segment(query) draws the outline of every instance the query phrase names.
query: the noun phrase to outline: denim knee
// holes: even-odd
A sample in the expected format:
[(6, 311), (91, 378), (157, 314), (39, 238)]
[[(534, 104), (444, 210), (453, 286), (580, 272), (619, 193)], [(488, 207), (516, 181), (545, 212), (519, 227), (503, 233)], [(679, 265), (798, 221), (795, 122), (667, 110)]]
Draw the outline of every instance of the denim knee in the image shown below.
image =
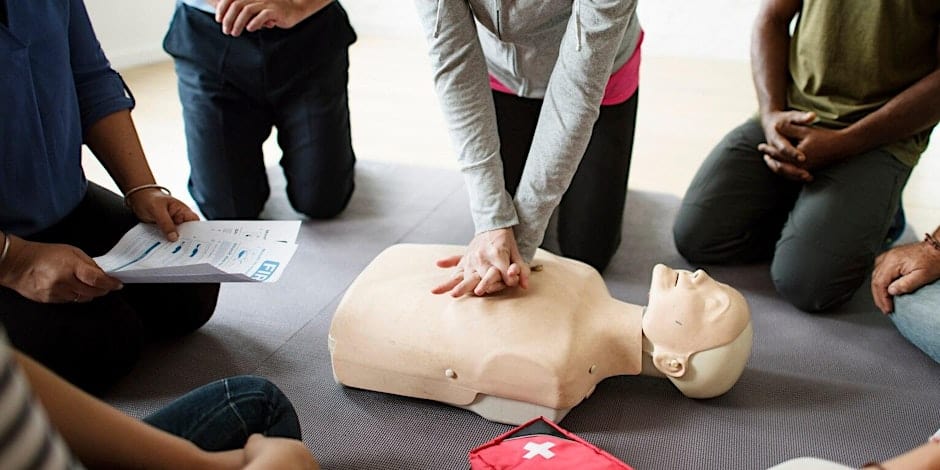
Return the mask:
[(293, 406), (284, 394), (272, 383), (264, 378), (253, 376), (237, 376), (207, 384), (186, 394), (145, 419), (147, 423), (188, 440), (204, 450), (217, 451), (241, 448), (252, 434), (258, 433), (270, 436), (300, 439), (301, 435), (299, 422)]
[(351, 181), (345, 191), (338, 188), (331, 188), (331, 191), (306, 191), (302, 192), (289, 190), (288, 197), (292, 207), (297, 211), (312, 219), (330, 219), (336, 217), (347, 207), (352, 195), (354, 189), (354, 185)]
[(940, 363), (940, 314), (940, 280), (921, 288), (913, 293), (894, 297), (894, 312), (889, 317), (903, 336), (935, 361)]
[(295, 409), (289, 399), (275, 384), (264, 378), (256, 376), (238, 376), (226, 379), (226, 383), (230, 399), (239, 411), (239, 415), (246, 421), (246, 427), (248, 434), (261, 433), (267, 436), (301, 439), (301, 429)]

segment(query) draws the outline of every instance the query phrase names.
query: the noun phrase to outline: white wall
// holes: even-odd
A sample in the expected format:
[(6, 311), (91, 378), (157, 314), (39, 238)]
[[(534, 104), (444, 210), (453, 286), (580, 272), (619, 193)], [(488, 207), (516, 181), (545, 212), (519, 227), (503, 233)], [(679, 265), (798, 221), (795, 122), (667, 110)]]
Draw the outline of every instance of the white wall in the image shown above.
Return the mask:
[[(705, 2), (694, 2), (686, 0), (648, 0), (639, 2), (638, 14), (647, 33), (644, 54), (653, 56), (689, 57), (734, 60), (747, 60), (750, 28), (759, 3), (752, 0), (712, 0)], [(168, 59), (162, 51), (162, 39), (175, 6), (175, 0), (85, 0), (95, 28), (104, 49), (117, 69)], [(360, 36), (421, 37), (412, 0), (344, 0), (343, 4)]]
[(85, 0), (89, 15), (103, 49), (115, 68), (119, 69), (150, 63), (170, 58), (162, 51), (162, 41), (175, 6), (175, 0)]

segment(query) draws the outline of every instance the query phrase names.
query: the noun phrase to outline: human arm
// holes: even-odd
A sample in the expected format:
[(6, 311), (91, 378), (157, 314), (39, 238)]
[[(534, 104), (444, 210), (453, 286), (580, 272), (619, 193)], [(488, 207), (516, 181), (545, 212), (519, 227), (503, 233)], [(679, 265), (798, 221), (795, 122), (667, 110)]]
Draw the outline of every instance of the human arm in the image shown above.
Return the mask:
[(238, 37), (243, 31), (253, 32), (265, 28), (279, 27), (285, 29), (291, 28), (320, 10), (332, 2), (332, 0), (208, 0), (216, 9), (216, 21), (221, 24), (223, 33)]
[[(876, 259), (871, 282), (871, 292), (876, 305), (883, 313), (888, 314), (892, 312), (894, 307), (893, 297), (913, 292), (925, 285), (940, 279), (940, 249), (928, 241), (923, 242), (906, 245), (894, 248), (882, 254)], [(940, 227), (932, 233), (934, 238), (940, 236)]]
[(301, 441), (295, 439), (267, 437), (260, 434), (254, 434), (248, 440), (244, 448), (246, 463), (243, 470), (259, 470), (266, 469), (289, 470), (320, 470), (319, 465), (310, 452)]
[(79, 249), (70, 245), (32, 242), (12, 235), (8, 233), (0, 232), (0, 247), (3, 251), (0, 260), (0, 285), (14, 290), (28, 299), (43, 303), (85, 302), (122, 287), (121, 281), (104, 273), (91, 258)]
[(912, 469), (921, 470), (940, 470), (940, 443), (932, 441), (917, 447), (905, 453), (892, 458), (877, 465), (868, 465), (862, 468), (868, 470), (908, 470)]
[[(129, 113), (134, 104), (133, 99), (127, 94), (123, 80), (111, 67), (94, 34), (83, 3), (77, 0), (72, 0), (69, 27), (69, 59), (78, 102), (84, 143), (89, 147), (124, 193), (138, 186), (155, 183)], [(199, 218), (185, 204), (164, 194), (157, 189), (152, 188), (136, 192), (128, 200), (131, 208), (142, 221), (156, 223), (171, 242), (177, 239), (176, 224)]]
[(122, 413), (73, 386), (30, 358), (20, 353), (15, 353), (16, 360), (27, 379), (33, 391), (45, 409), (50, 421), (54, 425), (77, 457), (89, 468), (201, 468), (212, 469), (239, 468), (245, 457), (237, 452), (212, 454), (202, 451), (190, 442), (148, 425)]
[(931, 128), (940, 120), (940, 36), (935, 46), (937, 61), (937, 67), (931, 72), (890, 98), (887, 102), (859, 120), (841, 129), (830, 129), (790, 122), (782, 125), (780, 130), (787, 137), (796, 143), (796, 148), (800, 154), (805, 156), (805, 161), (787, 160), (786, 155), (774, 156), (778, 160), (793, 164), (804, 170), (811, 171), (888, 144), (904, 139)]
[(635, 17), (636, 2), (626, 1), (592, 0), (575, 2), (577, 9), (573, 10), (565, 29), (547, 87), (523, 174), (515, 196), (516, 209), (519, 216), (519, 224), (515, 229), (517, 243), (524, 259), (531, 260), (542, 241), (550, 218), (573, 179), (593, 133), (593, 128), (600, 112), (600, 106), (615, 60), (622, 48), (629, 29), (631, 39), (640, 33)]
[(798, 149), (808, 156), (807, 164), (810, 168), (824, 166), (848, 157), (862, 153), (906, 138), (931, 128), (940, 121), (940, 35), (938, 35), (937, 52), (937, 68), (893, 97), (875, 111), (843, 129), (835, 130), (813, 127), (796, 126), (792, 129), (784, 129), (789, 136), (799, 140)]
[[(462, 279), (484, 279), (494, 266), (500, 274), (501, 282), (511, 286), (515, 280), (509, 272), (509, 265), (516, 264), (520, 267), (520, 283), (526, 283), (528, 268), (521, 256), (512, 255), (517, 251), (513, 226), (519, 223), (513, 201), (505, 188), (494, 104), (489, 86), (486, 63), (478, 37), (473, 15), (466, 0), (441, 2), (434, 0), (416, 0), (415, 5), (427, 39), (436, 89), (457, 155), (458, 161), (469, 195), (471, 213), (475, 227), (475, 236), (468, 246), (467, 256), (458, 262)], [(462, 295), (477, 287), (489, 291), (489, 285), (480, 286), (478, 281), (474, 286), (466, 284), (456, 290), (446, 289), (439, 291)]]
[(220, 452), (205, 452), (191, 442), (151, 426), (119, 411), (70, 384), (27, 356), (17, 352), (15, 358), (52, 423), (67, 443), (74, 454), (89, 468), (187, 469), (259, 469), (266, 468), (315, 470), (319, 468), (311, 454), (300, 441), (286, 438), (271, 438), (259, 435), (251, 436), (243, 449)]
[(90, 126), (85, 136), (86, 143), (124, 193), (128, 193), (127, 202), (129, 206), (141, 221), (156, 224), (170, 241), (178, 240), (177, 225), (190, 221), (199, 220), (198, 216), (184, 203), (155, 187), (147, 188), (131, 193), (127, 192), (145, 185), (155, 185), (155, 180), (147, 162), (129, 111), (123, 110), (106, 116)]
[(766, 141), (757, 147), (765, 154), (765, 161), (773, 171), (796, 180), (811, 181), (812, 177), (810, 173), (794, 164), (805, 160), (805, 155), (793, 145), (788, 137), (782, 133), (783, 127), (792, 123), (805, 126), (811, 123), (816, 117), (814, 113), (787, 110), (786, 95), (789, 76), (790, 23), (799, 12), (802, 5), (802, 0), (765, 0), (760, 7), (752, 33), (750, 54), (751, 58), (752, 76), (759, 106), (760, 118)]

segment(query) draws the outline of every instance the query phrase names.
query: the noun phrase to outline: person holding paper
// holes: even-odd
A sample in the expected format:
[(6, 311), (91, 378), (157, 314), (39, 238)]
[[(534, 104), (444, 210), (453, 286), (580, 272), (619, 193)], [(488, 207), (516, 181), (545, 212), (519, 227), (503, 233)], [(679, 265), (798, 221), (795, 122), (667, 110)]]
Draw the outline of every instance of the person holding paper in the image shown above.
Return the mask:
[[(219, 285), (124, 285), (101, 270), (91, 258), (107, 252), (126, 231), (141, 221), (156, 224), (170, 241), (178, 238), (177, 225), (199, 217), (155, 182), (129, 114), (134, 102), (120, 76), (113, 70), (98, 43), (82, 0), (40, 0), (27, 2), (0, 2), (0, 102), (5, 112), (0, 127), (0, 318), (15, 346), (86, 390), (99, 390), (131, 369), (145, 338), (171, 336), (191, 332), (206, 322), (214, 312)], [(123, 198), (85, 179), (81, 164), (81, 144), (87, 144), (124, 193)]]

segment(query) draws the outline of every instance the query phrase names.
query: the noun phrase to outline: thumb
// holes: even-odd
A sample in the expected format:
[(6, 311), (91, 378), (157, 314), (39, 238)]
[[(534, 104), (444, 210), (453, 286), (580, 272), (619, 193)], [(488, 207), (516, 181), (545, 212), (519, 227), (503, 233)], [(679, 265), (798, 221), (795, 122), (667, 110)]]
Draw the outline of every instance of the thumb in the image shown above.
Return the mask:
[(793, 116), (791, 119), (792, 122), (803, 125), (808, 125), (814, 122), (817, 118), (816, 112), (794, 112)]
[(925, 285), (931, 281), (927, 274), (922, 270), (918, 270), (912, 272), (897, 279), (888, 286), (888, 293), (893, 296), (907, 294), (913, 292), (922, 286)]
[(168, 212), (165, 208), (161, 207), (153, 212), (154, 223), (159, 227), (169, 241), (173, 242), (177, 241), (179, 237), (176, 226)]
[(462, 255), (455, 255), (450, 257), (437, 260), (436, 265), (441, 268), (448, 268), (453, 267), (458, 265), (462, 258)]

